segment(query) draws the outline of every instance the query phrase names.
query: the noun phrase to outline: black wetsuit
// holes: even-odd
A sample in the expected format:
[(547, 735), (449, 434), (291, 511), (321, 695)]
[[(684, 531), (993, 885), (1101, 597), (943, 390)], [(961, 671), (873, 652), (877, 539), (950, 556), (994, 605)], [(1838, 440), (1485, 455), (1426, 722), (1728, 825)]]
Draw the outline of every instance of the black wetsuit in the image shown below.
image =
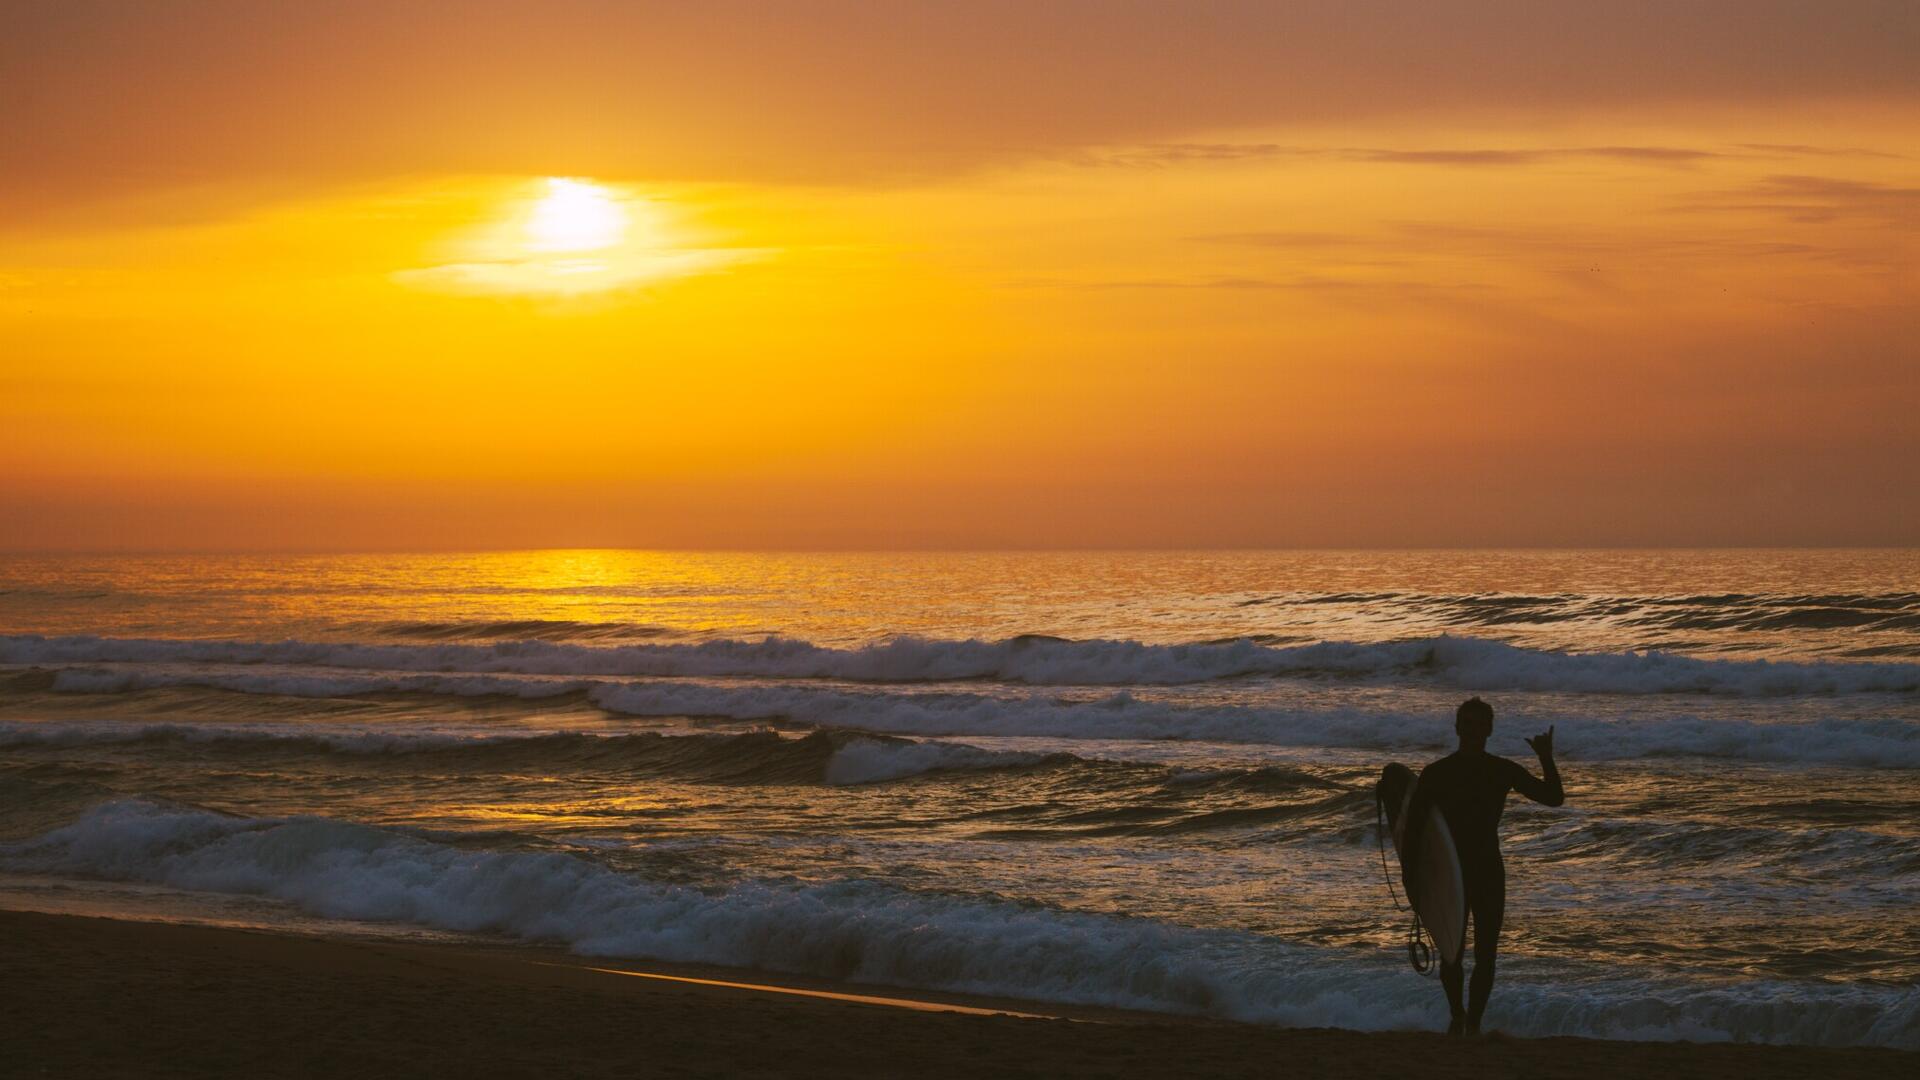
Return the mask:
[(1477, 1031), (1494, 980), (1495, 960), (1504, 915), (1505, 875), (1497, 828), (1509, 791), (1517, 791), (1536, 802), (1558, 806), (1565, 800), (1558, 772), (1551, 761), (1543, 762), (1548, 779), (1538, 779), (1516, 762), (1481, 751), (1462, 749), (1425, 767), (1416, 786), (1415, 815), (1434, 805), (1443, 811), (1461, 861), (1467, 905), (1473, 921), (1474, 966), (1471, 990), (1471, 1007), (1463, 1011), (1461, 997), (1463, 965), (1442, 963), (1441, 976), (1455, 1024)]

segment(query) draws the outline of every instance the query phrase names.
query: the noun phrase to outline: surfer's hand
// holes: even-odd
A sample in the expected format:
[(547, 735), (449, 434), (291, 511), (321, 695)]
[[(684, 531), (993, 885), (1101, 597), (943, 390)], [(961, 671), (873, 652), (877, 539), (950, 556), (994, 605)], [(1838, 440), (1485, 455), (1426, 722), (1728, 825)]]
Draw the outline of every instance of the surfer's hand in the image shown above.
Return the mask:
[(1541, 759), (1550, 759), (1553, 755), (1553, 744), (1554, 726), (1550, 726), (1547, 732), (1525, 740), (1529, 747), (1533, 749)]

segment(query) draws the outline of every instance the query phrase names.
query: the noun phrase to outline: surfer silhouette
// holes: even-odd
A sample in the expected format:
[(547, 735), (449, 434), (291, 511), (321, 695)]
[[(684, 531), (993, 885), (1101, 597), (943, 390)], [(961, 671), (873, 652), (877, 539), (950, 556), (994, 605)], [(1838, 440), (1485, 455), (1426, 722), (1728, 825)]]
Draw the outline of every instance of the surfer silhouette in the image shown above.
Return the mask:
[(1467, 908), (1471, 917), (1474, 961), (1469, 1003), (1462, 1005), (1463, 962), (1441, 962), (1440, 977), (1450, 1009), (1449, 1035), (1477, 1034), (1494, 981), (1497, 953), (1505, 906), (1505, 874), (1497, 828), (1509, 792), (1516, 791), (1536, 802), (1557, 807), (1566, 801), (1561, 778), (1553, 756), (1553, 728), (1526, 741), (1538, 756), (1544, 779), (1537, 778), (1517, 762), (1487, 753), (1485, 747), (1493, 727), (1494, 711), (1489, 704), (1476, 696), (1460, 705), (1455, 716), (1459, 750), (1427, 766), (1419, 777), (1409, 815), (1414, 822), (1434, 806), (1442, 811), (1460, 859)]

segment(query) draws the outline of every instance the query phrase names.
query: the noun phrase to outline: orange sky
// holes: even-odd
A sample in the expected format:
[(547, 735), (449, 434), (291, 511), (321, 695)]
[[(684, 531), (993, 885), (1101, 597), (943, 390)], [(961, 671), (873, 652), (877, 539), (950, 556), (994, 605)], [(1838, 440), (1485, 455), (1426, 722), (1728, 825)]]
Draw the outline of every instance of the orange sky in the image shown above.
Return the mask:
[(1907, 3), (1452, 4), (617, 4), (464, 5), (48, 2), (0, 8), (0, 550), (285, 548), (1920, 544), (1920, 7)]

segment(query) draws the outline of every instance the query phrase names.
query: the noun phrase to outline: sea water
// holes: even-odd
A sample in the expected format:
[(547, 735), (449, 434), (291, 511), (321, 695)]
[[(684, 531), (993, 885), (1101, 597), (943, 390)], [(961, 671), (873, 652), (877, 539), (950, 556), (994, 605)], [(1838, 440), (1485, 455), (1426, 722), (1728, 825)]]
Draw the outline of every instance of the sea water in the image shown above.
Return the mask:
[(1920, 1047), (1920, 551), (1766, 551), (726, 554), (578, 551), (452, 555), (0, 557), (0, 904), (151, 917), (482, 934), (564, 945), (583, 955), (716, 963), (885, 984), (1121, 1006), (1276, 1024), (1381, 1029), (1445, 1026), (1438, 982), (1411, 971), (1378, 846), (1371, 783), (1389, 760), (1418, 766), (1451, 750), (1453, 707), (1477, 693), (1498, 710), (1491, 750), (1538, 769), (1522, 739), (1553, 726), (1569, 795), (1563, 809), (1512, 802), (1504, 826), (1510, 901), (1489, 1025), (1515, 1033)]

